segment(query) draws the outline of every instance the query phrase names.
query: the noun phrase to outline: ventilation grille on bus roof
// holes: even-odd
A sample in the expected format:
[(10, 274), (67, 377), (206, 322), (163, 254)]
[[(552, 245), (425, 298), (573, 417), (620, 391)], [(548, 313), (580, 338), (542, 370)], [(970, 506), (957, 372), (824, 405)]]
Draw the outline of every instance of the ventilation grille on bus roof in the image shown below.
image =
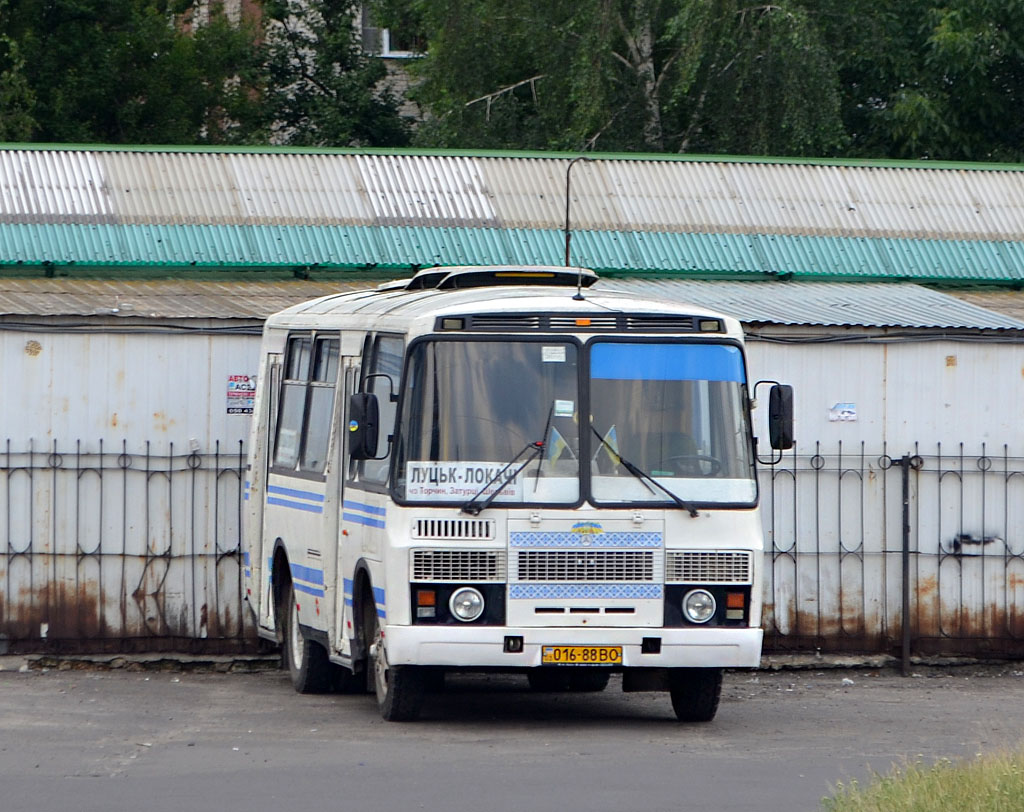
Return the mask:
[(702, 333), (721, 333), (725, 331), (724, 323), (718, 318), (699, 316), (662, 314), (595, 313), (485, 313), (454, 317), (438, 317), (435, 323), (435, 330), (444, 332), (459, 331), (498, 332), (631, 332), (685, 334)]
[(599, 278), (591, 269), (556, 266), (461, 266), (457, 267), (434, 267), (421, 270), (411, 278), (406, 286), (407, 290), (434, 289), (461, 289), (479, 287), (518, 285), (537, 285), (571, 287), (591, 287)]

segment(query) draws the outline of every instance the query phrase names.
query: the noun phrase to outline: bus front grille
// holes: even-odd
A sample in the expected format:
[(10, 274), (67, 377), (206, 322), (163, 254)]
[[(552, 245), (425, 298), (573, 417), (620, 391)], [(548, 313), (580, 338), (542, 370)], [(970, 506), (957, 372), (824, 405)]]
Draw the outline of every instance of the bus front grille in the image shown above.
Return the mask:
[(666, 555), (666, 581), (671, 582), (691, 584), (750, 584), (752, 580), (752, 553), (745, 551), (668, 551)]
[(649, 550), (521, 550), (516, 553), (515, 580), (521, 582), (652, 582), (656, 579), (655, 553)]
[(410, 581), (417, 582), (504, 582), (506, 578), (505, 556), (502, 551), (492, 550), (412, 550)]

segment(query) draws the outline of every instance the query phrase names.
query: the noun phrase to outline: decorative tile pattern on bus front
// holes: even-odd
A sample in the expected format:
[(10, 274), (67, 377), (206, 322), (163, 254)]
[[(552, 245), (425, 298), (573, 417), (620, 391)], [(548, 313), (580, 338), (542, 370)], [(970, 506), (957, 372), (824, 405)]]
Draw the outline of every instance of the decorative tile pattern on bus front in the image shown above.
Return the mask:
[(509, 520), (509, 581), (507, 615), (509, 624), (515, 626), (659, 626), (663, 624), (664, 542), (661, 522), (648, 522), (639, 530), (631, 520), (602, 521), (554, 520), (537, 522)]

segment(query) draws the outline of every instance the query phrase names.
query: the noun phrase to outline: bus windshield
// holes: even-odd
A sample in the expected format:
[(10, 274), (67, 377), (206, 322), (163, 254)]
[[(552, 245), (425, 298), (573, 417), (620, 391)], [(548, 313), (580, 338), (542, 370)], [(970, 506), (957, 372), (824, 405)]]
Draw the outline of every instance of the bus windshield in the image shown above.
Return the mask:
[(745, 374), (741, 350), (734, 345), (698, 343), (650, 343), (600, 341), (590, 345), (590, 407), (591, 415), (590, 460), (592, 501), (601, 505), (667, 501), (667, 494), (636, 474), (637, 468), (680, 499), (693, 503), (754, 504), (757, 495), (745, 400)]
[[(746, 407), (745, 371), (740, 347), (729, 344), (597, 340), (589, 345), (589, 380), (582, 384), (578, 344), (568, 341), (445, 339), (420, 341), (410, 348), (396, 458), (395, 496), (402, 501), (454, 504), (575, 504), (581, 500), (581, 473), (585, 473), (591, 503), (604, 505), (673, 504), (670, 494), (687, 503), (753, 505), (757, 495)], [(581, 419), (580, 401), (584, 390), (590, 407), (587, 419)]]
[(572, 504), (580, 500), (579, 471), (579, 384), (577, 344), (562, 341), (436, 340), (417, 343), (410, 350), (396, 465), (396, 496), (409, 501), (460, 503), (492, 497), (493, 503), (523, 503)]

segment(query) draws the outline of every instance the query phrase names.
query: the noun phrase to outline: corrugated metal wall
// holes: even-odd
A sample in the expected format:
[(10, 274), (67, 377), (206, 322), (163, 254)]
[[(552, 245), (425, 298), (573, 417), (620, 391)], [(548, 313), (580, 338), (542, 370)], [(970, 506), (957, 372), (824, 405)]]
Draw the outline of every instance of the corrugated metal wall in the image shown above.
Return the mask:
[[(0, 358), (6, 382), (0, 393), (4, 421), (0, 450), (0, 647), (104, 650), (184, 648), (227, 651), (254, 644), (242, 605), (240, 522), (247, 416), (227, 414), (229, 375), (255, 373), (258, 336), (78, 334), (0, 330)], [(770, 576), (766, 620), (771, 649), (891, 651), (902, 635), (901, 469), (890, 458), (921, 456), (910, 473), (912, 631), (917, 652), (1024, 654), (1024, 438), (1016, 407), (1024, 398), (1019, 346), (940, 340), (879, 344), (749, 344), (750, 365), (756, 376), (789, 381), (797, 387), (797, 451), (761, 474)]]

